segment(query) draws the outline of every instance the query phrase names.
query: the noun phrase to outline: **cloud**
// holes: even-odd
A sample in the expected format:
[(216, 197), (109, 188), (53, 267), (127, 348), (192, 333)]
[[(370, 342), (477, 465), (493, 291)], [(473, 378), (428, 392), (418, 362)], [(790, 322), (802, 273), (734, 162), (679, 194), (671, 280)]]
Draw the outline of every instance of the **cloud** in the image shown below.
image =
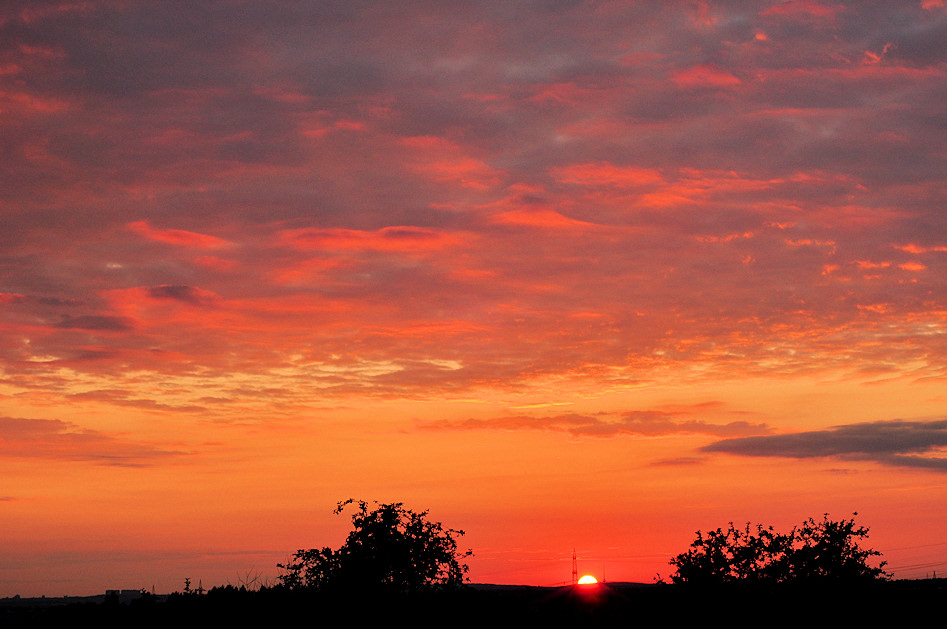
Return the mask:
[(498, 214), (492, 220), (498, 224), (522, 226), (552, 229), (569, 229), (573, 230), (592, 227), (596, 227), (593, 224), (569, 218), (553, 210), (539, 208), (535, 209), (518, 209)]
[(147, 239), (172, 245), (187, 246), (203, 249), (217, 248), (229, 244), (225, 240), (209, 235), (181, 229), (158, 229), (151, 226), (148, 221), (143, 220), (127, 224), (128, 229)]
[(604, 414), (595, 415), (573, 414), (563, 414), (551, 416), (537, 416), (521, 415), (482, 419), (471, 419), (422, 423), (425, 428), (453, 430), (542, 430), (566, 432), (575, 436), (587, 436), (606, 437), (629, 435), (652, 437), (680, 434), (704, 434), (718, 436), (768, 433), (769, 429), (765, 424), (754, 424), (743, 421), (736, 421), (723, 424), (717, 424), (696, 420), (678, 420), (673, 413), (661, 411), (631, 411), (616, 415)]
[(553, 174), (558, 180), (564, 183), (591, 186), (637, 187), (663, 183), (665, 179), (658, 170), (629, 166), (619, 166), (606, 162), (593, 164), (574, 164), (554, 169)]
[[(76, 374), (106, 377), (96, 388), (136, 388), (135, 371), (296, 374), (291, 356), (301, 353), (313, 364), (391, 364), (390, 373), (352, 370), (343, 392), (453, 392), (553, 375), (569, 379), (652, 378), (684, 364), (729, 377), (852, 369), (920, 370), (919, 377), (943, 375), (946, 229), (942, 132), (946, 16), (913, 3), (808, 2), (743, 4), (607, 3), (601, 5), (532, 3), (428, 3), (409, 11), (386, 5), (365, 13), (358, 3), (314, 3), (310, 6), (184, 3), (170, 19), (165, 3), (100, 3), (24, 21), (14, 9), (0, 26), (1, 99), (11, 132), (0, 137), (0, 153), (12, 156), (0, 195), (0, 368), (16, 373), (54, 367), (50, 357), (115, 357), (71, 362)], [(618, 417), (589, 431), (642, 429)], [(438, 381), (436, 360), (464, 364)], [(862, 269), (858, 261), (889, 265)]]
[(157, 447), (118, 439), (100, 431), (84, 429), (70, 422), (52, 419), (35, 419), (8, 417), (0, 417), (0, 457), (13, 457), (68, 461), (86, 461), (111, 466), (134, 467), (151, 465), (162, 459), (184, 455), (179, 451), (165, 450)]
[(128, 318), (122, 317), (102, 315), (81, 315), (77, 316), (65, 316), (53, 327), (65, 329), (77, 329), (97, 331), (127, 331), (133, 328), (132, 322)]
[(158, 299), (167, 299), (179, 301), (193, 305), (201, 305), (213, 300), (215, 296), (211, 293), (192, 286), (182, 285), (161, 285), (147, 288), (149, 296)]
[(761, 15), (765, 15), (782, 16), (794, 19), (816, 19), (814, 20), (824, 19), (833, 20), (839, 12), (845, 10), (844, 6), (837, 4), (821, 4), (812, 0), (790, 0), (790, 1), (779, 3), (761, 12)]
[(776, 435), (731, 438), (716, 442), (702, 448), (705, 452), (733, 454), (742, 456), (803, 458), (833, 458), (853, 460), (866, 460), (892, 466), (931, 468), (947, 471), (947, 458), (944, 454), (947, 447), (947, 420), (931, 421), (911, 421), (893, 420), (836, 426), (825, 430)]
[(373, 232), (347, 229), (308, 229), (290, 230), (280, 234), (280, 240), (293, 247), (303, 251), (316, 250), (334, 251), (361, 250), (391, 252), (421, 252), (441, 249), (458, 243), (459, 239), (454, 235), (442, 233), (432, 229), (412, 226), (391, 226)]
[(741, 80), (729, 72), (712, 66), (697, 66), (681, 70), (674, 72), (673, 81), (682, 87), (705, 87), (718, 88), (729, 87), (741, 84)]
[(93, 390), (81, 393), (69, 395), (69, 399), (99, 401), (118, 406), (132, 407), (147, 410), (183, 412), (207, 412), (205, 407), (196, 405), (164, 404), (148, 398), (134, 398), (128, 392), (121, 390)]

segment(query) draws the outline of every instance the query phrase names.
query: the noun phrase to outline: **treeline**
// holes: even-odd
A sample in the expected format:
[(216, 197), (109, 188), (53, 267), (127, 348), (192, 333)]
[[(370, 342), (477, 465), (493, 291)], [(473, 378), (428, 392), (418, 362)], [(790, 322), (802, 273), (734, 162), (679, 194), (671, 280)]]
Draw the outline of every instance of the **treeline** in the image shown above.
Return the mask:
[(71, 604), (58, 607), (0, 606), (0, 627), (85, 625), (180, 626), (232, 623), (236, 626), (299, 623), (318, 626), (384, 626), (404, 619), (427, 626), (621, 626), (644, 623), (705, 623), (709, 619), (759, 624), (775, 618), (809, 623), (898, 622), (942, 609), (947, 600), (943, 581), (890, 581), (878, 552), (864, 545), (869, 531), (851, 520), (809, 519), (785, 534), (759, 524), (698, 532), (688, 550), (672, 558), (671, 583), (633, 584), (605, 584), (559, 588), (466, 585), (467, 559), (472, 553), (457, 544), (464, 533), (429, 520), (426, 511), (415, 512), (398, 503), (380, 504), (349, 500), (337, 504), (337, 514), (353, 506), (352, 530), (340, 548), (301, 549), (282, 565), (277, 584), (254, 587), (217, 587), (193, 592), (185, 579), (185, 591), (158, 598), (146, 592), (127, 604), (106, 596), (106, 603)]
[(888, 578), (884, 560), (872, 565), (881, 555), (880, 551), (862, 546), (868, 538), (868, 529), (856, 524), (854, 518), (835, 521), (825, 514), (820, 522), (811, 517), (785, 534), (759, 524), (738, 528), (731, 522), (727, 529), (720, 528), (704, 533), (698, 530), (689, 550), (674, 557), (669, 563), (676, 569), (671, 578), (674, 583), (704, 586), (728, 583), (795, 583), (802, 582), (835, 583), (856, 585), (875, 580)]
[(632, 626), (691, 623), (703, 625), (714, 619), (737, 625), (799, 622), (848, 626), (859, 621), (874, 626), (888, 622), (900, 627), (941, 611), (947, 601), (947, 579), (918, 581), (876, 581), (855, 586), (837, 585), (814, 587), (798, 584), (728, 583), (702, 589), (670, 584), (602, 584), (590, 590), (581, 586), (560, 588), (463, 586), (455, 589), (411, 593), (295, 590), (279, 586), (251, 590), (231, 586), (215, 587), (202, 594), (172, 594), (162, 599), (148, 595), (128, 603), (71, 604), (58, 607), (4, 609), (0, 605), (0, 627), (81, 626), (187, 627), (192, 626), (263, 626), (297, 624), (343, 627), (394, 626), (408, 622), (413, 626), (494, 627)]

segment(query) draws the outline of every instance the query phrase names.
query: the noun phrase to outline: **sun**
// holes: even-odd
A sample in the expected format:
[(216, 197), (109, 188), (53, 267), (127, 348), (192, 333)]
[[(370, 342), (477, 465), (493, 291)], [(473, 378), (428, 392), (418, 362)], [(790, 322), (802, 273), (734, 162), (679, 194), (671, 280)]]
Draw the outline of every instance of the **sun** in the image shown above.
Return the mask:
[(591, 584), (595, 584), (598, 582), (596, 578), (590, 575), (585, 575), (578, 580), (578, 584), (582, 585)]

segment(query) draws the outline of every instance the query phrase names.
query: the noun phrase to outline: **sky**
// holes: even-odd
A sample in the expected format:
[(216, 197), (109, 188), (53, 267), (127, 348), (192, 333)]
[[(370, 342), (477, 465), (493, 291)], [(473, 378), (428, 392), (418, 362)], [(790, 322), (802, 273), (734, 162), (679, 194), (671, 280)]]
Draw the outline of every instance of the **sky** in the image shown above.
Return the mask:
[(573, 548), (581, 571), (604, 579), (652, 582), (700, 531), (752, 521), (786, 530), (810, 517), (857, 518), (897, 578), (947, 574), (947, 29), (945, 1), (671, 1), (170, 2), (149, 0), (12, 1), (0, 7), (0, 597), (99, 593), (108, 588), (183, 589), (185, 578), (208, 585), (274, 582), (277, 565), (297, 549), (341, 545), (351, 523), (332, 509), (343, 499), (401, 503), (464, 533), (472, 581), (548, 585), (570, 581)]

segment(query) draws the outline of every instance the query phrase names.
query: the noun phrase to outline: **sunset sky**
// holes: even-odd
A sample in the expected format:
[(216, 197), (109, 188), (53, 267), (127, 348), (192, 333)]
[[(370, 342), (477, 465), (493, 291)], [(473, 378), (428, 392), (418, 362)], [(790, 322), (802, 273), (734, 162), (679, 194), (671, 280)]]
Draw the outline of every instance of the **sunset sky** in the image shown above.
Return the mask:
[(102, 593), (107, 588), (183, 589), (185, 576), (206, 586), (272, 579), (294, 549), (341, 545), (351, 522), (332, 510), (344, 498), (398, 502), (464, 531), (472, 581), (549, 585), (570, 581), (573, 547), (581, 570), (602, 579), (651, 582), (700, 530), (749, 521), (787, 530), (809, 517), (857, 518), (897, 578), (947, 574), (947, 4), (943, 1), (555, 1), (298, 2), (109, 0), (11, 1), (0, 4), (0, 596)]

